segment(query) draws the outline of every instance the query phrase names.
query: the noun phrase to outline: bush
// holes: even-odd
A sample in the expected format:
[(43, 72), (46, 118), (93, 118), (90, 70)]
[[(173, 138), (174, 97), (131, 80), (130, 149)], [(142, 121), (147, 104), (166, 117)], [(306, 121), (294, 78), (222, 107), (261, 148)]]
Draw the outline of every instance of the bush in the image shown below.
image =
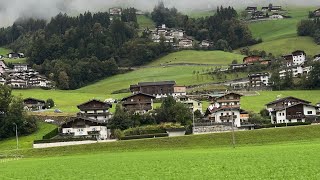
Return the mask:
[(119, 129), (117, 129), (114, 131), (114, 135), (116, 139), (122, 139), (120, 138), (124, 137), (124, 133)]
[(55, 129), (48, 133), (49, 134), (44, 135), (42, 139), (45, 140), (46, 139), (50, 139), (54, 137), (59, 134), (58, 128), (55, 128)]
[(138, 139), (152, 138), (159, 137), (166, 137), (169, 135), (166, 133), (158, 133), (156, 134), (148, 134), (140, 135), (126, 136), (122, 137), (121, 140), (125, 140)]
[(46, 105), (46, 108), (50, 109), (50, 108), (54, 107), (55, 104), (54, 103), (53, 99), (47, 99), (46, 103), (45, 107)]
[(164, 124), (154, 125), (150, 125), (133, 128), (130, 128), (123, 131), (124, 135), (129, 136), (136, 135), (153, 134), (162, 133), (166, 133), (166, 129), (177, 128), (184, 128), (184, 126), (179, 125), (181, 124), (169, 123), (162, 123)]
[(310, 125), (312, 123), (310, 122), (296, 122), (294, 123), (284, 123), (274, 124), (258, 125), (255, 127), (256, 129), (265, 128), (279, 127), (294, 126), (306, 125)]

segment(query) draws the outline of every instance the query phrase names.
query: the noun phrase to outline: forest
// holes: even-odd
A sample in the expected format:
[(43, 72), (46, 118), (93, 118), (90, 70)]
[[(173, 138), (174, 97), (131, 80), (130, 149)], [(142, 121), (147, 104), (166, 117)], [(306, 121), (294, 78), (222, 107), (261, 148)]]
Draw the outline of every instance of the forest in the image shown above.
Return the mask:
[(299, 37), (300, 36), (308, 36), (313, 37), (315, 42), (320, 45), (320, 18), (313, 18), (315, 19), (303, 20), (298, 24), (298, 29), (297, 29)]

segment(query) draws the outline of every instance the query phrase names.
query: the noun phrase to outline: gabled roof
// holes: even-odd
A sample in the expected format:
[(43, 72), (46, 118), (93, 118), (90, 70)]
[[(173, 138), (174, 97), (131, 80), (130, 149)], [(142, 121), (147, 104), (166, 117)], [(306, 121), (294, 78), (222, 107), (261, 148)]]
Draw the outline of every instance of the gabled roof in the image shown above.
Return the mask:
[(79, 107), (92, 102), (97, 102), (102, 104), (107, 105), (111, 107), (112, 107), (112, 104), (110, 103), (101, 101), (96, 99), (91, 99), (93, 100), (90, 100), (79, 105), (76, 107), (81, 108)]
[(295, 50), (297, 51), (292, 52), (292, 55), (300, 55), (301, 53), (305, 55), (306, 53), (304, 51), (300, 50)]
[(160, 85), (174, 85), (177, 83), (174, 81), (159, 81), (157, 82), (140, 82), (139, 81), (138, 86), (145, 86)]
[(149, 97), (153, 99), (157, 98), (156, 97), (152, 95), (144, 93), (138, 92), (140, 93), (133, 94), (122, 99), (121, 101), (125, 101), (125, 100), (138, 95), (141, 95)]
[(213, 95), (209, 95), (209, 97), (212, 97), (216, 99), (219, 98), (232, 94), (239, 95), (240, 96), (244, 96), (242, 94), (234, 93), (235, 92), (231, 92), (229, 93), (223, 94)]
[(38, 99), (29, 97), (29, 98), (24, 99), (23, 101), (32, 100), (37, 101), (42, 103), (46, 103), (44, 102), (46, 101)]
[(288, 97), (282, 98), (271, 102), (266, 104), (268, 106), (269, 105), (276, 104), (276, 103), (284, 101), (291, 98), (292, 99), (293, 99), (306, 103), (310, 104), (311, 102), (294, 97), (290, 96)]
[(96, 123), (102, 125), (106, 125), (107, 123), (102, 121), (98, 121), (98, 120), (85, 117), (81, 117), (77, 116), (79, 117), (72, 117), (68, 120), (60, 125), (60, 127), (61, 127), (67, 124), (76, 120), (84, 120), (84, 121)]
[(294, 104), (286, 107), (282, 107), (275, 110), (273, 111), (281, 111), (295, 106), (300, 105), (306, 105), (306, 106), (318, 108), (319, 107), (306, 103), (296, 103), (298, 104)]

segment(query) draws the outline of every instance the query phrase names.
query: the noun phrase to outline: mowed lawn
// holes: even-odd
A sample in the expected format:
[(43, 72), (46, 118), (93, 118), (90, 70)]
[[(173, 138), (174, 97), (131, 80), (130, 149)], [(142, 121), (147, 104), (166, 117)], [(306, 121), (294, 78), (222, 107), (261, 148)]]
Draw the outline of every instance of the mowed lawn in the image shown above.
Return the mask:
[(139, 28), (142, 29), (148, 28), (151, 29), (155, 27), (155, 24), (152, 19), (144, 15), (138, 15), (137, 17), (137, 21), (139, 25)]
[(9, 49), (5, 49), (7, 48), (0, 47), (0, 55), (6, 55), (12, 51)]
[(267, 91), (259, 92), (260, 95), (254, 96), (245, 96), (241, 98), (241, 108), (242, 108), (249, 111), (253, 111), (257, 113), (264, 108), (265, 108), (265, 104), (266, 104), (277, 99), (277, 95), (281, 98), (288, 97), (286, 96), (291, 96), (299, 98), (310, 101), (311, 103), (315, 105), (316, 103), (320, 102), (320, 90), (294, 90), (292, 91)]
[(24, 155), (24, 159), (16, 160), (0, 161), (0, 179), (106, 179), (160, 179), (319, 179), (320, 153), (318, 153), (320, 146), (320, 126), (305, 126), (301, 127), (293, 127), (257, 130), (253, 131), (235, 132), (237, 147), (232, 149), (231, 142), (231, 133), (220, 133), (179, 137), (124, 141), (77, 146), (42, 149), (25, 149), (15, 153)]
[(233, 60), (237, 60), (239, 64), (240, 63), (242, 62), (244, 56), (239, 54), (237, 54), (221, 51), (205, 51), (187, 50), (183, 50), (185, 51), (181, 51), (173, 53), (172, 53), (152, 62), (152, 63), (148, 65), (154, 66), (164, 64), (173, 64), (182, 63), (203, 64), (224, 65), (226, 65), (231, 64)]
[(312, 10), (316, 9), (316, 7), (290, 7), (288, 15), (292, 16), (292, 18), (285, 19), (281, 20), (275, 20), (258, 22), (250, 23), (249, 27), (252, 33), (255, 38), (262, 38), (263, 42), (259, 44), (250, 47), (251, 50), (263, 50), (269, 53), (270, 52), (276, 55), (280, 55), (287, 54), (295, 50), (305, 50), (308, 55), (313, 55), (318, 54), (320, 50), (320, 46), (316, 44), (312, 38), (308, 37), (299, 37), (297, 34), (297, 26), (299, 22), (303, 19), (308, 19), (308, 12)]

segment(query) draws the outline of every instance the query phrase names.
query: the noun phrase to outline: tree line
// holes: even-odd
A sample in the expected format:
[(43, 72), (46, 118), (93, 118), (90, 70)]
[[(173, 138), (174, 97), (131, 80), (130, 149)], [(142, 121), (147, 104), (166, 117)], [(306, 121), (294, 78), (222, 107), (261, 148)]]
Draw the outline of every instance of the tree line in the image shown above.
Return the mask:
[(316, 19), (303, 20), (299, 22), (297, 29), (299, 37), (300, 36), (308, 36), (313, 37), (315, 42), (320, 45), (320, 18), (314, 18)]
[(252, 35), (246, 23), (238, 19), (238, 15), (235, 9), (231, 7), (217, 7), (216, 13), (211, 16), (207, 17), (197, 18), (199, 19), (192, 18), (177, 11), (177, 9), (173, 8), (170, 9), (164, 6), (163, 2), (160, 2), (154, 9), (152, 13), (151, 12), (151, 17), (157, 26), (164, 24), (170, 28), (180, 28), (184, 30), (188, 36), (193, 36), (197, 41), (208, 40), (213, 41), (215, 45), (215, 49), (224, 50), (230, 50), (245, 46), (253, 45), (262, 41), (258, 40), (253, 39)]

